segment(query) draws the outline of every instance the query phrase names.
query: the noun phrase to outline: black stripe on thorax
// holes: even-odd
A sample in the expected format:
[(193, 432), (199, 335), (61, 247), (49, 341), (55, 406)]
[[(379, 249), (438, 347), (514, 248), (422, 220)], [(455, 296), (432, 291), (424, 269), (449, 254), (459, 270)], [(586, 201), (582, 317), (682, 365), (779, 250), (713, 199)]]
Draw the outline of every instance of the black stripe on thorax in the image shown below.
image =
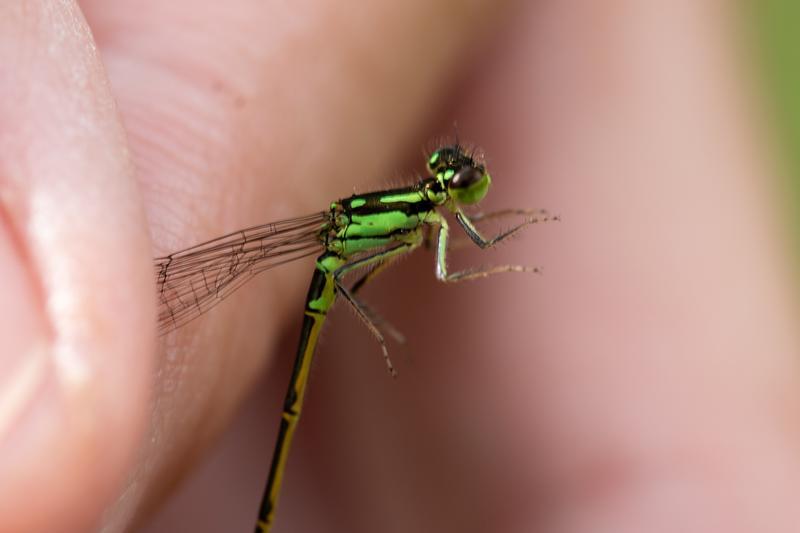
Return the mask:
[[(345, 214), (360, 215), (365, 215), (385, 213), (393, 211), (400, 211), (407, 215), (419, 214), (434, 209), (434, 204), (427, 199), (423, 191), (423, 184), (419, 183), (413, 186), (379, 191), (354, 196), (340, 201)], [(409, 196), (408, 200), (400, 200), (387, 202), (382, 200), (393, 196)]]

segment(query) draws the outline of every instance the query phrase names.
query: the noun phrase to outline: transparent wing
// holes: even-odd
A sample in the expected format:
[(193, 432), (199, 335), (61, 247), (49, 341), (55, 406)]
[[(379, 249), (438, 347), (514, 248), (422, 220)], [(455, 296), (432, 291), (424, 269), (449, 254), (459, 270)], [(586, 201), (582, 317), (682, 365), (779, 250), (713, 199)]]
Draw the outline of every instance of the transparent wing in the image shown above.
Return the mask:
[(159, 301), (158, 312), (158, 328), (161, 335), (181, 326), (203, 314), (257, 274), (272, 267), (314, 254), (319, 251), (322, 245), (321, 236), (329, 220), (329, 212), (321, 212), (303, 217), (271, 223), (241, 230), (157, 259), (154, 264)]

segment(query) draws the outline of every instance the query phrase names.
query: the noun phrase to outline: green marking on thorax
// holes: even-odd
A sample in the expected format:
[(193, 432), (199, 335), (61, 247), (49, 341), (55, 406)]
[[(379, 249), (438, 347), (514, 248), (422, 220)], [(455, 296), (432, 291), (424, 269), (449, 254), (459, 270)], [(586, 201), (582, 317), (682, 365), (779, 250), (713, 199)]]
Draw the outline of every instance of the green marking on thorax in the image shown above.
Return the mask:
[(410, 191), (412, 192), (407, 192), (383, 196), (380, 199), (381, 202), (385, 204), (398, 203), (416, 203), (422, 201), (423, 197), (419, 191)]
[(343, 249), (342, 254), (345, 256), (352, 256), (359, 253), (377, 249), (388, 245), (397, 240), (395, 238), (388, 236), (377, 236), (372, 238), (350, 239), (345, 239), (343, 242)]
[(420, 222), (419, 216), (416, 214), (409, 215), (400, 210), (392, 210), (394, 211), (383, 212), (372, 214), (366, 214), (352, 215), (351, 219), (349, 224), (337, 232), (337, 237), (346, 240), (352, 238), (375, 237), (386, 236), (398, 230), (408, 230), (413, 229), (419, 226)]

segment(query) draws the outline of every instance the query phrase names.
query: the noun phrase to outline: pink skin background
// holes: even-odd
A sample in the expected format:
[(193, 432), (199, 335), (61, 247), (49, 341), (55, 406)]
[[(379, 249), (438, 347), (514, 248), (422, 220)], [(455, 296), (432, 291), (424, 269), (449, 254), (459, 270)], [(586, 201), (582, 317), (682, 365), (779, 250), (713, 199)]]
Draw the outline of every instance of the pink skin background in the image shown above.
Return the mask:
[(308, 261), (273, 270), (175, 334), (157, 338), (152, 257), (241, 227), (319, 210), (335, 197), (406, 182), (421, 168), (418, 146), (459, 124), (460, 136), (483, 147), (495, 182), (485, 207), (545, 207), (561, 215), (562, 222), (537, 226), (498, 250), (455, 252), (451, 265), (519, 263), (544, 267), (541, 275), (510, 274), (459, 286), (442, 286), (433, 277), (433, 255), (421, 252), (382, 275), (363, 297), (409, 337), (407, 344), (389, 346), (401, 378), (390, 380), (375, 342), (344, 306), (337, 306), (323, 335), (278, 512), (276, 531), (794, 532), (800, 477), (798, 417), (798, 310), (779, 205), (778, 171), (740, 12), (713, 0), (500, 3), (492, 2), (235, 2), (10, 1), (0, 4), (0, 307), (0, 506), (0, 531), (250, 531), (266, 474), (311, 266)]

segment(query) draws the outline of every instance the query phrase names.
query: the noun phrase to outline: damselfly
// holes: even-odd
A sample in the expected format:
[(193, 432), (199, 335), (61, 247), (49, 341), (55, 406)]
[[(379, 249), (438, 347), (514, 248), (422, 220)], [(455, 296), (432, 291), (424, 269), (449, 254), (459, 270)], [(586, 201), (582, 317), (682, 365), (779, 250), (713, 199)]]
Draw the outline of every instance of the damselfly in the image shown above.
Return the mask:
[[(159, 305), (158, 325), (161, 333), (166, 333), (198, 317), (257, 274), (278, 265), (321, 252), (317, 258), (306, 300), (300, 340), (279, 426), (277, 441), (255, 531), (264, 533), (270, 530), (292, 438), (300, 416), (311, 364), (318, 336), (328, 311), (338, 295), (352, 307), (379, 343), (389, 372), (396, 375), (388, 354), (383, 332), (398, 337), (398, 333), (355, 297), (357, 292), (394, 261), (436, 237), (436, 277), (443, 282), (457, 282), (503, 272), (538, 272), (537, 268), (509, 265), (450, 272), (447, 266), (449, 226), (441, 211), (449, 211), (471, 241), (483, 249), (491, 247), (533, 223), (554, 219), (542, 210), (508, 209), (485, 214), (467, 215), (463, 208), (477, 204), (487, 195), (491, 179), (480, 156), (456, 144), (433, 151), (427, 163), (429, 175), (412, 186), (356, 195), (332, 203), (327, 210), (306, 216), (248, 228), (155, 260)], [(492, 238), (484, 238), (475, 225), (481, 221), (508, 216), (520, 216), (522, 221)], [(359, 270), (366, 271), (352, 286), (345, 286), (344, 277)]]

